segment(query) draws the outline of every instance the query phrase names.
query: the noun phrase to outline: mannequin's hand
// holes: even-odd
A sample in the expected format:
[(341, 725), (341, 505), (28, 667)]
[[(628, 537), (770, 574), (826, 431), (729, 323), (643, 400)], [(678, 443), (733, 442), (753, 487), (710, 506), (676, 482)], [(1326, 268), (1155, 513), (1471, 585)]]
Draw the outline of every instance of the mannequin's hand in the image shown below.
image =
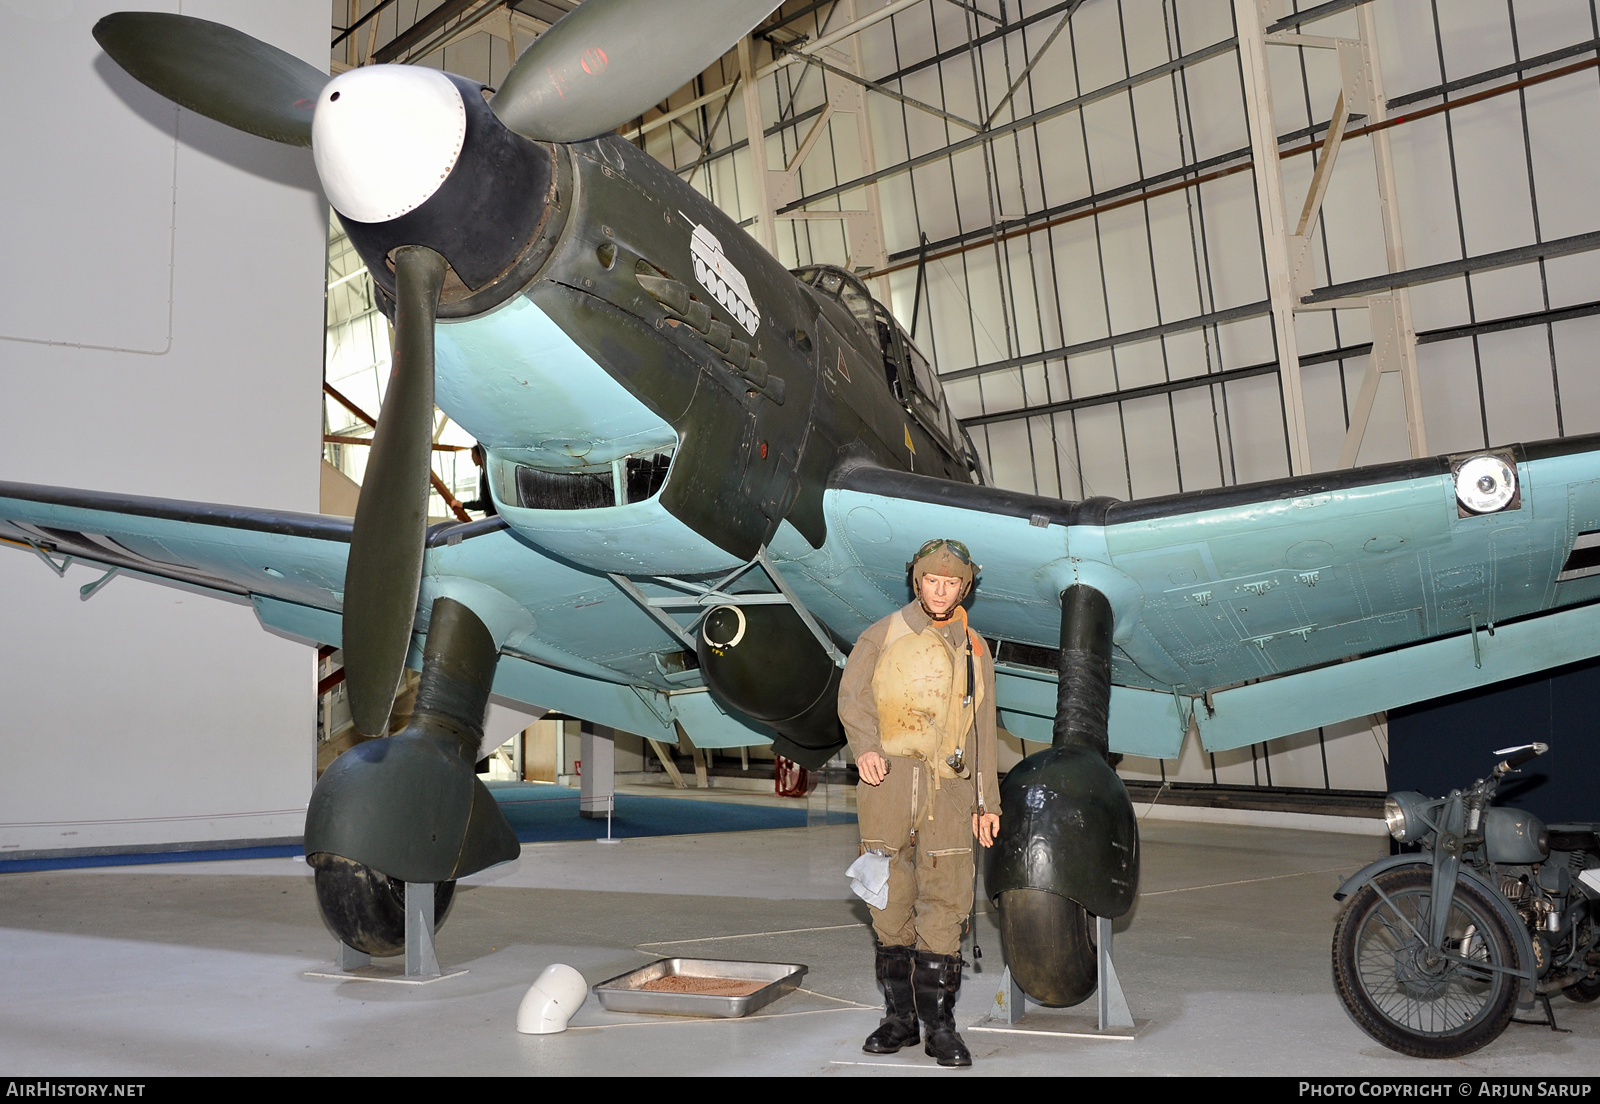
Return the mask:
[(889, 765), (885, 757), (877, 752), (869, 751), (860, 758), (857, 763), (860, 779), (873, 787), (882, 783), (889, 772)]
[(999, 828), (999, 815), (990, 813), (974, 813), (972, 827), (973, 833), (983, 847), (987, 848), (992, 846)]

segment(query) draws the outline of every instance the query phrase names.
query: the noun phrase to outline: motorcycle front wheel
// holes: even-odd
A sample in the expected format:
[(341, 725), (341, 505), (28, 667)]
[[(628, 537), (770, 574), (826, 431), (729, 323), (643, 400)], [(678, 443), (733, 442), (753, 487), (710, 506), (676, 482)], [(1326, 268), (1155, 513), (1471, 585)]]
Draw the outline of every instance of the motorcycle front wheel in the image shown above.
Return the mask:
[(1518, 980), (1513, 974), (1476, 967), (1473, 963), (1515, 969), (1519, 966), (1515, 943), (1494, 907), (1479, 888), (1464, 880), (1458, 881), (1448, 917), (1442, 955), (1431, 953), (1425, 944), (1433, 916), (1431, 868), (1421, 865), (1386, 871), (1374, 879), (1383, 897), (1369, 883), (1354, 894), (1335, 925), (1332, 952), (1335, 987), (1349, 1015), (1367, 1034), (1390, 1049), (1417, 1058), (1454, 1058), (1471, 1052), (1498, 1038), (1514, 1013)]

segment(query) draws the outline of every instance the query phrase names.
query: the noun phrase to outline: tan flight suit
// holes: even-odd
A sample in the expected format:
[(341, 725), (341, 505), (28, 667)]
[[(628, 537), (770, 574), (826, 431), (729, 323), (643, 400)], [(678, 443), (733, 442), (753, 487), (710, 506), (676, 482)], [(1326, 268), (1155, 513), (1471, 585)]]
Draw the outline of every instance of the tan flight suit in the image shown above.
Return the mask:
[[(882, 946), (912, 946), (941, 955), (959, 954), (962, 926), (973, 905), (973, 814), (978, 811), (977, 786), (981, 778), (985, 813), (1001, 813), (996, 778), (996, 720), (993, 659), (980, 637), (968, 632), (963, 609), (938, 624), (915, 601), (864, 630), (849, 657), (839, 693), (839, 714), (857, 761), (870, 750), (884, 755), (891, 768), (886, 779), (876, 788), (862, 781), (856, 790), (862, 848), (886, 851), (891, 857), (887, 905), (872, 911), (874, 929)], [(958, 745), (964, 748), (964, 769), (960, 777), (944, 760)], [(973, 657), (973, 701), (965, 704), (968, 648)]]

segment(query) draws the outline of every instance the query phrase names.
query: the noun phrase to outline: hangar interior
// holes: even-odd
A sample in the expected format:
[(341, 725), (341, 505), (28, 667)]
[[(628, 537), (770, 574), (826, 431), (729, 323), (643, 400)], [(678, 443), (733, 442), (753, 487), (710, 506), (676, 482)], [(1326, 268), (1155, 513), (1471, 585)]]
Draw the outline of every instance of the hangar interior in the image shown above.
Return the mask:
[[(911, 333), (997, 486), (1057, 497), (1138, 499), (1600, 429), (1600, 396), (1585, 367), (1600, 304), (1587, 198), (1595, 107), (1591, 3), (1264, 4), (1261, 43), (1242, 53), (1235, 7), (1222, 2), (838, 3), (782, 5), (743, 54), (732, 52), (626, 132), (748, 228), (789, 267), (826, 263), (850, 268)], [(1388, 729), (1381, 714), (1213, 754), (1191, 735), (1177, 761), (1128, 756), (1117, 769), (1129, 782), (1371, 794), (1384, 790)], [(441, 67), (495, 85), (560, 4), (472, 5), (444, 20), (416, 5), (335, 5), (335, 26), (334, 71), (372, 59)], [(327, 382), (365, 411), (377, 407), (387, 372), (387, 333), (358, 260), (334, 220), (329, 258)], [(458, 502), (478, 496), (465, 433), (445, 424), (434, 469)], [(1249, 112), (1271, 112), (1277, 173), (1259, 175)], [(371, 427), (330, 395), (325, 426), (331, 436), (364, 437)], [(1316, 301), (1278, 318), (1270, 281), (1285, 273)], [(366, 448), (330, 441), (325, 459), (359, 480)], [(748, 135), (757, 117), (765, 140), (753, 156)], [(455, 507), (435, 494), (432, 512), (446, 518)], [(1293, 792), (1278, 801), (1313, 808)], [(1027, 751), (1009, 740), (1008, 762)]]
[[(970, 436), (994, 485), (1051, 497), (1142, 499), (1420, 456), (1600, 431), (1600, 385), (1593, 381), (1600, 292), (1591, 184), (1600, 170), (1600, 13), (1586, 0), (786, 0), (748, 40), (622, 132), (731, 215), (788, 267), (838, 265), (896, 316), (934, 367), (928, 386)], [(304, 965), (327, 951), (297, 858), (13, 874), (5, 927), (26, 977), (0, 1051), (68, 1072), (586, 1072), (871, 1073), (857, 1042), (876, 1017), (865, 912), (838, 877), (857, 849), (841, 757), (808, 799), (805, 829), (633, 840), (597, 859), (587, 841), (528, 845), (519, 861), (468, 879), (438, 952), (471, 972), (430, 987), (304, 981)], [(1147, 867), (1139, 909), (1118, 927), (1119, 967), (1140, 1028), (1135, 1060), (1105, 1041), (987, 1034), (973, 1050), (992, 1072), (1433, 1074), (1372, 1044), (1340, 1012), (1325, 975), (1333, 886), (1383, 849), (1375, 816), (1388, 779), (1388, 720), (1379, 714), (1214, 754), (1191, 732), (1177, 760), (1124, 756), (1116, 768), (1139, 801)], [(291, 493), (259, 481), (244, 496), (352, 515), (391, 367), (391, 335), (361, 260), (319, 197), (311, 232), (303, 178), (255, 165), (246, 170), (293, 195), (297, 242), (325, 255), (320, 476), (311, 476), (312, 384), (280, 421), (300, 435), (255, 466), (298, 464)], [(467, 1054), (448, 1038), (511, 1024), (523, 989), (548, 961), (572, 962), (593, 982), (656, 954), (692, 953), (811, 962), (808, 986), (771, 1015), (723, 1025), (651, 1020), (646, 1028), (589, 1007), (566, 1036), (500, 1038)], [(577, 0), (331, 0), (284, 15), (303, 47), (332, 26), (330, 72), (393, 61), (447, 70), (497, 88), (517, 56)], [(272, 818), (246, 827), (196, 811), (165, 835), (136, 827), (144, 807), (121, 808), (114, 830), (83, 814), (88, 851), (284, 842), (314, 777), (351, 740), (335, 649), (318, 652), (313, 722), (301, 650), (273, 638), (254, 707), (284, 728), (264, 755), (285, 778)], [(507, 736), (486, 777), (581, 785), (583, 755), (610, 744), (618, 791), (759, 800), (773, 786), (770, 748), (709, 751), (497, 706), (490, 725)], [(1570, 1036), (1523, 1028), (1450, 1070), (1466, 1074), (1587, 1071), (1580, 1052), (1600, 1021), (1559, 1004)], [(472, 438), (437, 415), (432, 517), (482, 517)], [(5, 844), (28, 854), (75, 849), (35, 802)], [(970, 979), (966, 1024), (998, 981), (999, 936), (986, 908), (976, 927), (991, 956)], [(260, 810), (226, 761), (181, 777), (185, 794), (233, 776), (232, 808)], [(189, 497), (238, 502), (216, 473), (162, 484)], [(245, 5), (217, 1), (183, 11), (234, 23)], [(225, 705), (208, 721), (168, 715), (169, 732), (221, 724)], [(35, 465), (36, 482), (95, 482), (68, 463), (69, 479)], [(1038, 748), (1010, 737), (1001, 767)], [(85, 1027), (116, 1044), (68, 1044)], [(931, 1072), (910, 1054), (879, 1065)], [(130, 1008), (161, 1028), (127, 1030)], [(1198, 794), (1175, 812), (1171, 783)], [(149, 675), (184, 683), (184, 662)], [(53, 1037), (22, 1019), (73, 1026)]]

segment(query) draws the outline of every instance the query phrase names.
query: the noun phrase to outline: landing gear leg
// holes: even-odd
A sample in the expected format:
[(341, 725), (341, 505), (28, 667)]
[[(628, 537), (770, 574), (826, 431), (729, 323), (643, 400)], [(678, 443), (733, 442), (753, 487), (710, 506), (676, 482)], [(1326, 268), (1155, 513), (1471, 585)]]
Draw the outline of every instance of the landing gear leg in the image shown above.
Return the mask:
[(422, 676), (410, 724), (400, 734), (360, 744), (343, 754), (321, 775), (308, 808), (305, 834), (307, 859), (315, 870), (319, 905), (332, 932), (349, 949), (375, 956), (407, 954), (408, 966), (438, 972), (431, 950), (431, 930), (444, 922), (457, 879), (518, 855), (520, 848), (513, 832), (474, 770), (498, 651), (486, 627), (469, 608), (445, 597), (434, 602), (424, 654)]
[[(1063, 592), (1057, 708), (1051, 747), (1026, 758), (1005, 777), (1000, 835), (987, 858), (986, 890), (998, 906), (1002, 942), (1011, 979), (1035, 1002), (1056, 1008), (1081, 1003), (1115, 973), (1096, 947), (1094, 929), (1131, 908), (1138, 877), (1138, 826), (1124, 785), (1107, 763), (1113, 612), (1104, 593), (1078, 583)], [(1112, 1024), (1127, 1012), (1118, 987), (1105, 985), (1103, 1019)]]
[(1060, 633), (1057, 708), (1053, 731), (1053, 746), (1075, 745), (1090, 748), (1104, 757), (1108, 750), (1108, 733), (1113, 613), (1105, 594), (1081, 584), (1070, 587), (1061, 596), (1062, 616)]

